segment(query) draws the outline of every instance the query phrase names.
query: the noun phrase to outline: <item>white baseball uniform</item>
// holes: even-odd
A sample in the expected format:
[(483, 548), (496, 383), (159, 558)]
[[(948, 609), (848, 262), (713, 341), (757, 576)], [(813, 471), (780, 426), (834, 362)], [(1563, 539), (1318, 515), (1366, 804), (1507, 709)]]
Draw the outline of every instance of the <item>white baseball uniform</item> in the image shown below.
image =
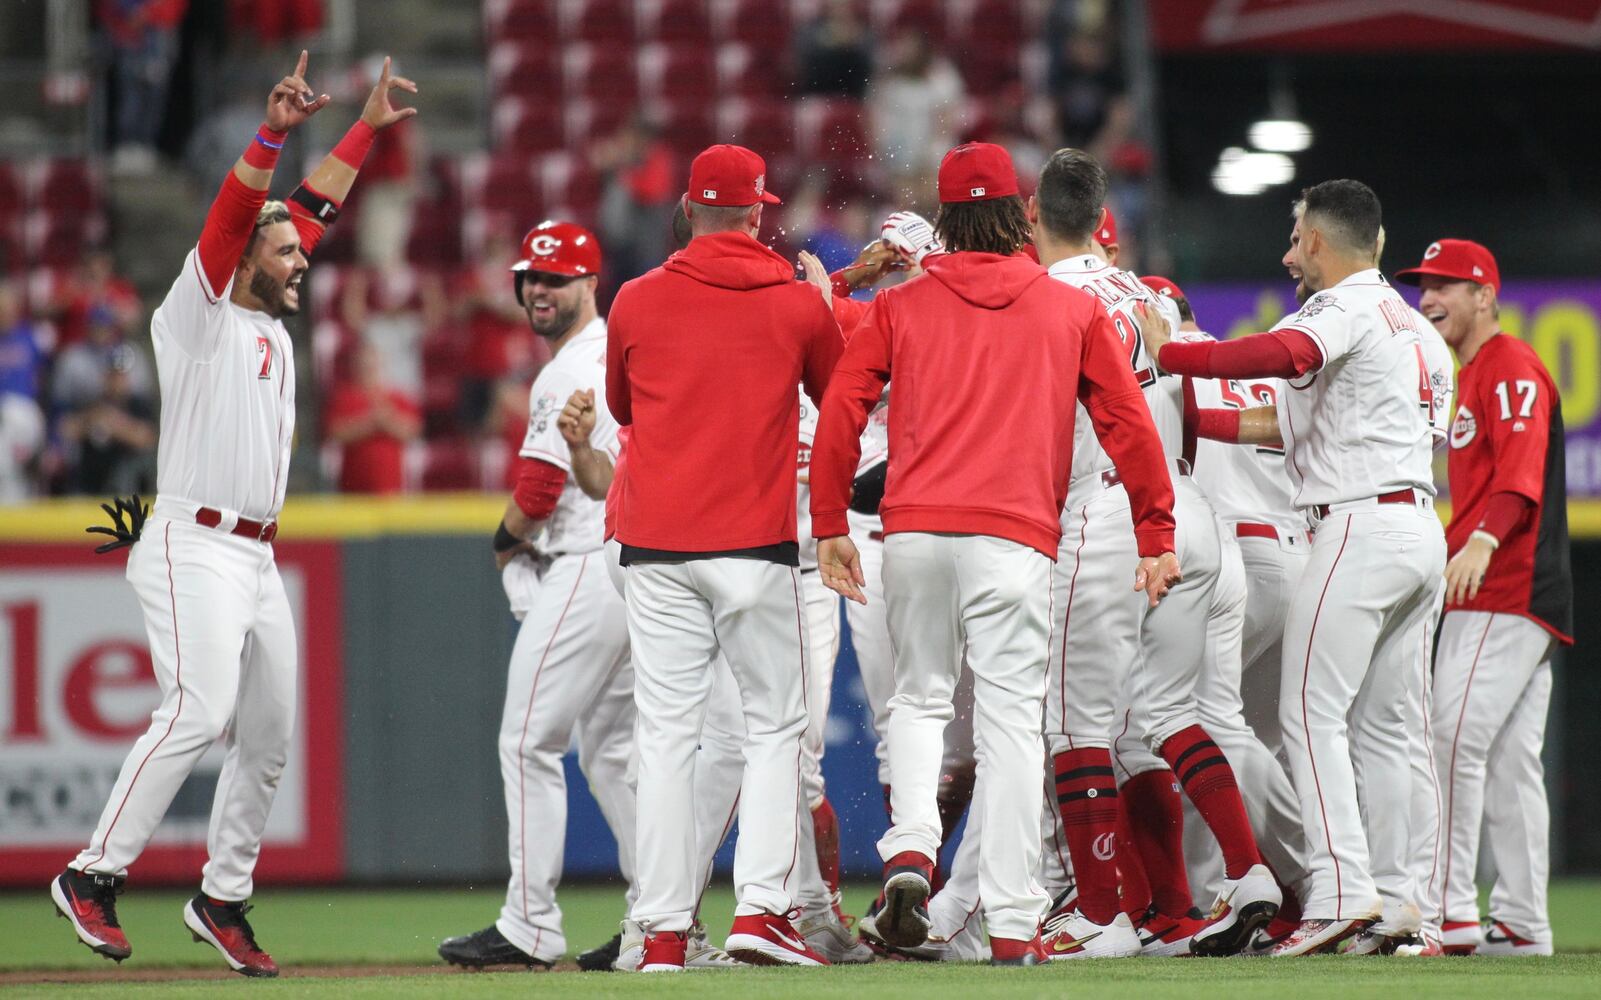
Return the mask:
[(511, 656), (499, 748), (509, 827), (510, 882), (496, 926), (509, 942), (537, 959), (554, 962), (567, 953), (556, 892), (563, 864), (567, 798), (562, 759), (576, 733), (580, 768), (618, 843), (620, 869), (633, 902), (636, 815), (633, 758), (634, 705), (625, 604), (607, 579), (603, 557), (604, 503), (587, 497), (571, 477), (571, 454), (555, 423), (568, 398), (578, 389), (596, 392), (597, 416), (590, 443), (616, 460), (618, 428), (605, 404), (606, 327), (598, 317), (561, 348), (538, 375), (530, 391), (530, 417), (520, 455), (557, 466), (570, 475), (535, 545), (550, 562), (541, 572), (527, 555), (514, 558), (503, 571), (503, 583), (521, 624)]
[(90, 843), (70, 865), (83, 872), (122, 875), (142, 851), (195, 763), (217, 739), (227, 736), (227, 753), (215, 793), (202, 890), (217, 900), (245, 900), (253, 893), (252, 873), (294, 725), (298, 645), (291, 613), (270, 543), (231, 533), (241, 518), (273, 523), (283, 504), (295, 421), (295, 374), (291, 339), (281, 320), (231, 303), (232, 279), (214, 295), (195, 249), (152, 317), (151, 328), (162, 399), (157, 475), (159, 500), (128, 560), (127, 574), (142, 607), (162, 701), (122, 768)]
[[(1375, 269), (1367, 269), (1315, 294), (1277, 328), (1298, 330), (1312, 339), (1323, 357), (1320, 368), (1290, 382), (1277, 407), (1296, 507), (1311, 514), (1317, 526), (1311, 556), (1291, 603), (1283, 645), (1281, 726), (1311, 850), (1312, 891), (1302, 908), (1306, 919), (1364, 920), (1398, 916), (1416, 896), (1409, 862), (1411, 773), (1407, 689), (1444, 561), (1444, 536), (1433, 508), (1429, 413), (1434, 397), (1416, 315)], [(1390, 931), (1410, 930), (1391, 922)]]
[(839, 596), (824, 586), (817, 570), (817, 543), (811, 532), (809, 474), (810, 454), (817, 423), (817, 408), (800, 390), (800, 407), (798, 465), (797, 527), (802, 588), (809, 636), (808, 651), (809, 658), (807, 704), (809, 716), (805, 738), (802, 774), (804, 799), (808, 809), (816, 809), (824, 799), (825, 789), (821, 763), (826, 747), (826, 732), (835, 662), (839, 644)]
[[(889, 716), (888, 703), (894, 692), (893, 654), (882, 595), (883, 527), (880, 516), (851, 510), (847, 514), (852, 539), (858, 550), (865, 583), (862, 589), (868, 603), (845, 602), (847, 620), (864, 690), (873, 719), (879, 784), (888, 787), (889, 776), (886, 740)], [(857, 470), (857, 476), (888, 459), (888, 405), (882, 403), (870, 415), (861, 439), (861, 455)]]

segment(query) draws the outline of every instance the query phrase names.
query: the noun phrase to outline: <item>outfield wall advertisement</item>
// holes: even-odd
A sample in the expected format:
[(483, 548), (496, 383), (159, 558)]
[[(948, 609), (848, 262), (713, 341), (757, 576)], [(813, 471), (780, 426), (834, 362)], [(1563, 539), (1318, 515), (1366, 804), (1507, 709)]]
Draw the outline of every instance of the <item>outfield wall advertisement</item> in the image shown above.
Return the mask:
[[(1567, 437), (1567, 481), (1569, 498), (1601, 499), (1601, 282), (1595, 281), (1506, 281), (1500, 295), (1502, 329), (1531, 343), (1554, 377), (1561, 393)], [(1280, 282), (1272, 284), (1186, 285), (1184, 289), (1203, 328), (1223, 338), (1265, 330), (1296, 309), (1292, 284)], [(1417, 304), (1417, 289), (1399, 286), (1409, 301)]]
[[(88, 544), (0, 544), (0, 767), (0, 885), (41, 886), (84, 846), (131, 746), (147, 726), (160, 697), (139, 605), (124, 576), (125, 555), (95, 556)], [(342, 798), (338, 549), (331, 543), (278, 546), (278, 560), (299, 632), (301, 665), (297, 732), (266, 832), (260, 870), (263, 879), (321, 880), (338, 877), (343, 867), (340, 811)], [(175, 800), (138, 867), (142, 879), (194, 881), (204, 860), (210, 806), (225, 747), (211, 746)]]

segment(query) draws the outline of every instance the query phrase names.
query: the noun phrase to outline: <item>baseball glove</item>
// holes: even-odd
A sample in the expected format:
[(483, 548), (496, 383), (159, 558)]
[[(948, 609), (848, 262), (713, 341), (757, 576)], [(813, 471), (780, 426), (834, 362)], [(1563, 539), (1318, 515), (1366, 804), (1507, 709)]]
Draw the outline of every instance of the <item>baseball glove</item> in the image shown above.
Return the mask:
[(109, 535), (113, 540), (96, 547), (95, 552), (101, 554), (132, 545), (138, 541), (150, 509), (148, 504), (143, 503), (138, 494), (133, 494), (130, 498), (116, 497), (112, 504), (101, 503), (101, 507), (112, 519), (113, 527), (94, 525), (85, 529), (86, 533)]

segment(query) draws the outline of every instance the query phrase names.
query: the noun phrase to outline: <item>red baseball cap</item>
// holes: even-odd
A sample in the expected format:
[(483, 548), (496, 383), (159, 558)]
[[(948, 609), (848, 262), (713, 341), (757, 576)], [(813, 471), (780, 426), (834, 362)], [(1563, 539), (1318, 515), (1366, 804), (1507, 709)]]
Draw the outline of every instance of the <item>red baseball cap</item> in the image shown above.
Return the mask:
[(1176, 283), (1164, 277), (1152, 275), (1141, 276), (1140, 281), (1153, 292), (1159, 295), (1176, 300), (1188, 299)]
[(1440, 239), (1426, 247), (1420, 266), (1396, 272), (1395, 279), (1410, 285), (1419, 285), (1422, 277), (1428, 275), (1489, 285), (1500, 292), (1500, 278), (1497, 263), (1488, 249), (1476, 242), (1458, 239)]
[(1020, 194), (1015, 168), (1009, 154), (1003, 147), (991, 143), (973, 142), (955, 147), (945, 154), (938, 171), (938, 196), (941, 203), (967, 202), (997, 199)]
[(735, 207), (749, 206), (758, 203), (781, 204), (780, 198), (765, 190), (766, 161), (759, 155), (743, 146), (720, 144), (706, 148), (691, 163), (687, 200), (698, 204)]
[(1103, 248), (1118, 244), (1118, 232), (1115, 218), (1108, 205), (1103, 207), (1103, 213), (1098, 226), (1094, 234), (1095, 241)]
[(601, 249), (593, 233), (581, 226), (568, 222), (549, 220), (542, 222), (527, 233), (522, 241), (519, 259), (509, 267), (512, 272), (539, 272), (574, 277), (598, 275), (602, 265)]

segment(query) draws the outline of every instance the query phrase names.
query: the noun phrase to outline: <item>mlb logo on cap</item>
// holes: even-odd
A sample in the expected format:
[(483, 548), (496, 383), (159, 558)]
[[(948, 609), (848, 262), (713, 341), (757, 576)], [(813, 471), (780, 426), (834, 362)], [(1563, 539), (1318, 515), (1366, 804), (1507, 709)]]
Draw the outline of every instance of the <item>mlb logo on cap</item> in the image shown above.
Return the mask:
[(1010, 155), (1003, 147), (990, 143), (974, 142), (957, 146), (944, 155), (938, 173), (938, 196), (942, 203), (966, 202), (1001, 198), (1019, 194), (1019, 188), (1015, 171)]
[(971, 188), (969, 193), (971, 197), (976, 199), (985, 197), (986, 188), (982, 186)]

